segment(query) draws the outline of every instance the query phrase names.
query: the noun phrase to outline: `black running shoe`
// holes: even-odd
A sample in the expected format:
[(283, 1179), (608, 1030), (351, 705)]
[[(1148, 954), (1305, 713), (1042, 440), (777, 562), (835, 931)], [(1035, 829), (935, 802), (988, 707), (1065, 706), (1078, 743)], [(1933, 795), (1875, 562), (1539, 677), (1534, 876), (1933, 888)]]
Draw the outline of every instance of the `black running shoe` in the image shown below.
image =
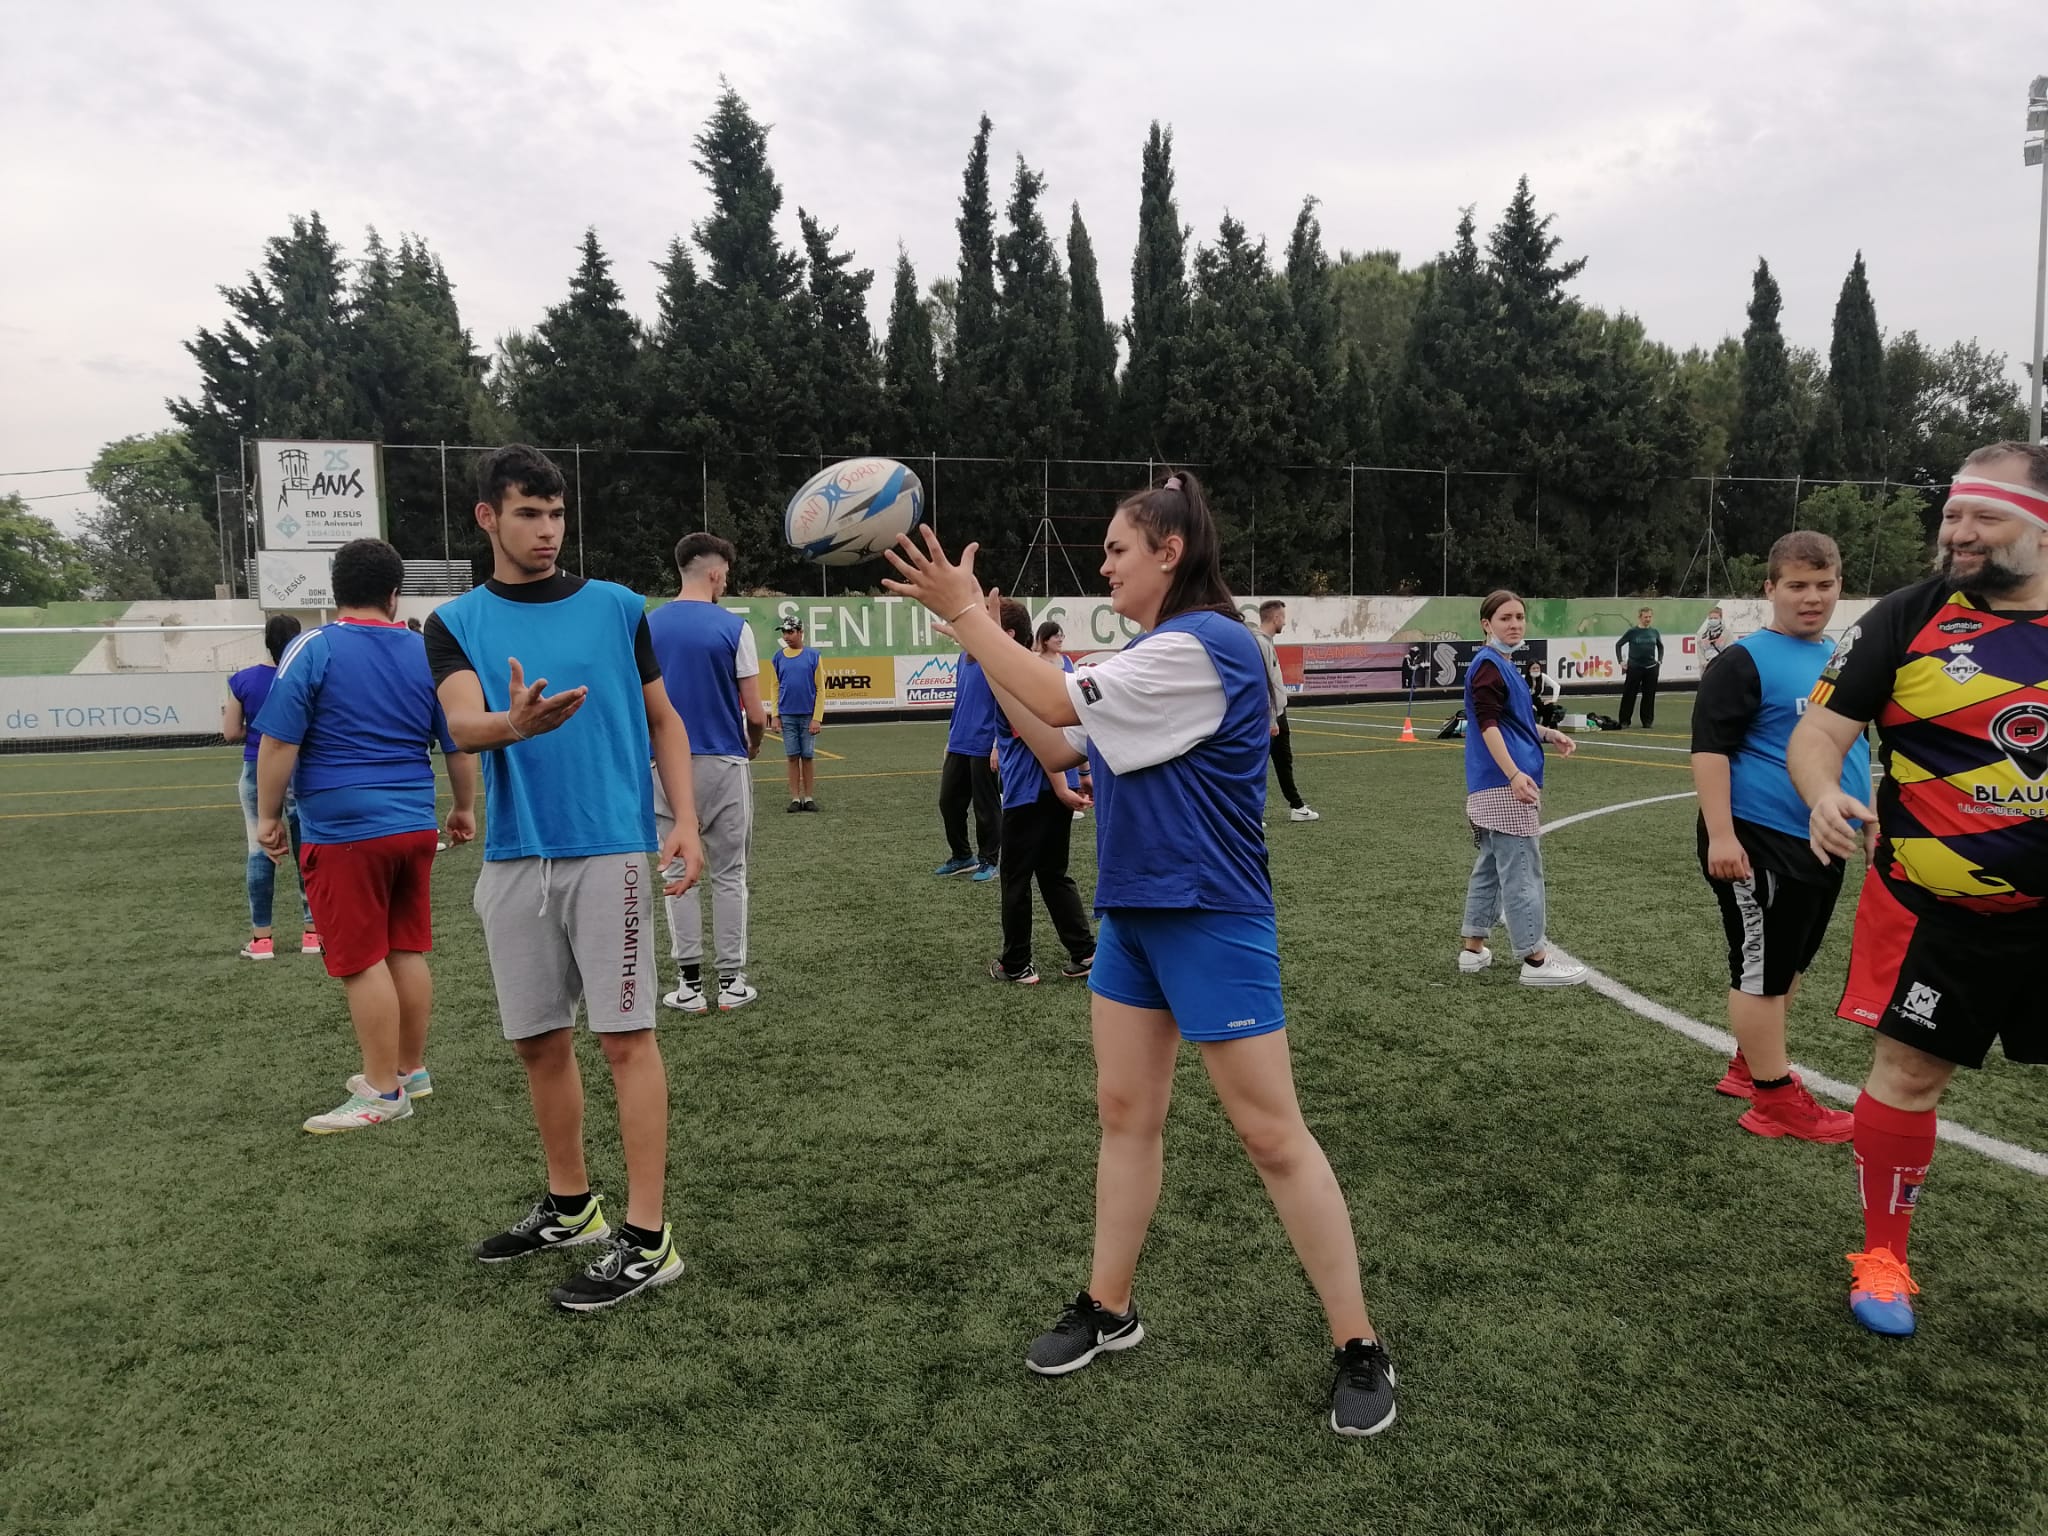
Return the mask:
[(675, 1250), (670, 1227), (665, 1223), (658, 1248), (643, 1250), (621, 1235), (611, 1236), (609, 1252), (571, 1280), (551, 1290), (550, 1298), (559, 1309), (581, 1312), (601, 1310), (680, 1277), (686, 1266)]
[(793, 799), (789, 804), (787, 808), (787, 813), (792, 814), (801, 813), (803, 809), (802, 801)]
[(1094, 956), (1092, 951), (1088, 956), (1077, 960), (1070, 959), (1062, 968), (1061, 975), (1067, 979), (1080, 979), (1091, 975)]
[(1019, 970), (1011, 971), (1004, 968), (999, 957), (990, 962), (988, 972), (992, 979), (1019, 985), (1034, 985), (1039, 983), (1040, 977), (1034, 965), (1028, 962)]
[(1028, 1349), (1025, 1364), (1039, 1375), (1056, 1376), (1074, 1372), (1088, 1365), (1100, 1352), (1129, 1350), (1143, 1340), (1145, 1333), (1134, 1300), (1127, 1314), (1119, 1315), (1103, 1309), (1085, 1289), (1063, 1310), (1051, 1329), (1034, 1340)]
[(544, 1195), (518, 1223), (474, 1246), (473, 1253), (478, 1260), (488, 1263), (502, 1262), (542, 1251), (576, 1246), (604, 1240), (611, 1232), (603, 1214), (600, 1201), (593, 1194), (580, 1212), (562, 1213), (554, 1207), (551, 1196)]
[(1363, 1437), (1375, 1435), (1393, 1423), (1396, 1416), (1396, 1374), (1386, 1350), (1378, 1340), (1353, 1339), (1333, 1354), (1334, 1379), (1331, 1391), (1330, 1428), (1342, 1436)]

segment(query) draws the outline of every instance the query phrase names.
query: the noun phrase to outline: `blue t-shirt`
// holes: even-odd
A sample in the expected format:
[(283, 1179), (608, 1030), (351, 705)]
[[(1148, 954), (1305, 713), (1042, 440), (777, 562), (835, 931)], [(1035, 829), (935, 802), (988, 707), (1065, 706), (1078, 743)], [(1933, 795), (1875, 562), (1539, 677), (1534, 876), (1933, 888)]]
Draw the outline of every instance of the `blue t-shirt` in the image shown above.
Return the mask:
[(1506, 686), (1508, 708), (1498, 721), (1511, 760), (1539, 786), (1543, 784), (1545, 759), (1529, 686), (1520, 669), (1512, 665), (1501, 650), (1490, 643), (1476, 654), (1467, 669), (1464, 688), (1465, 732), (1465, 769), (1468, 795), (1508, 786), (1510, 779), (1495, 762), (1476, 723), (1472, 686), (1484, 669), (1491, 670)]
[[(1809, 832), (1809, 810), (1792, 784), (1788, 766), (1789, 741), (1816, 684), (1834, 657), (1835, 644), (1823, 635), (1807, 641), (1766, 628), (1749, 634), (1727, 650), (1702, 680), (1695, 706), (1693, 750), (1723, 754), (1730, 759), (1732, 816), (1804, 842)], [(1844, 792), (1866, 802), (1870, 794), (1870, 748), (1866, 739), (1859, 735), (1844, 756), (1839, 782)]]
[(437, 739), (445, 752), (454, 752), (420, 637), (402, 624), (343, 618), (297, 637), (284, 653), (261, 711), (261, 733), (300, 748), (292, 781), (305, 842), (315, 844), (351, 843), (436, 828), (435, 776), (429, 746)]
[(1016, 733), (999, 706), (995, 718), (1002, 809), (1009, 810), (1031, 805), (1042, 799), (1054, 797), (1054, 792), (1042, 765), (1023, 737)]
[(269, 662), (240, 669), (228, 678), (228, 689), (241, 708), (245, 725), (244, 763), (257, 760), (262, 734), (254, 723), (269, 695), (277, 674), (277, 667)]
[(736, 676), (736, 660), (746, 620), (739, 614), (708, 601), (680, 599), (665, 604), (647, 616), (648, 629), (668, 696), (688, 730), (692, 755), (748, 757), (745, 713)]
[(427, 624), (439, 678), (463, 669), (476, 672), (489, 711), (507, 710), (510, 700), (508, 659), (518, 657), (528, 684), (545, 678), (549, 696), (580, 685), (589, 690), (580, 708), (560, 728), (482, 755), (487, 811), (485, 860), (583, 857), (654, 850), (657, 846), (644, 685), (660, 678), (650, 650), (643, 668), (639, 643), (645, 627), (644, 599), (623, 586), (562, 575), (506, 590), (494, 581), (439, 606)]
[(781, 717), (814, 717), (817, 703), (818, 678), (821, 661), (820, 653), (808, 645), (793, 654), (779, 644), (771, 660), (777, 680), (777, 711)]
[(962, 653), (956, 671), (956, 692), (947, 745), (947, 752), (985, 758), (996, 743), (996, 703), (980, 664)]
[(1270, 747), (1266, 667), (1250, 631), (1237, 617), (1199, 610), (1178, 615), (1130, 643), (1129, 652), (1169, 634), (1190, 633), (1202, 647), (1222, 684), (1225, 709), (1216, 730), (1192, 749), (1168, 761), (1120, 775), (1113, 772), (1092, 737), (1089, 744), (1097, 811), (1098, 877), (1095, 902), (1098, 912), (1121, 908), (1188, 909), (1272, 916), (1275, 909), (1261, 821), (1265, 806)]

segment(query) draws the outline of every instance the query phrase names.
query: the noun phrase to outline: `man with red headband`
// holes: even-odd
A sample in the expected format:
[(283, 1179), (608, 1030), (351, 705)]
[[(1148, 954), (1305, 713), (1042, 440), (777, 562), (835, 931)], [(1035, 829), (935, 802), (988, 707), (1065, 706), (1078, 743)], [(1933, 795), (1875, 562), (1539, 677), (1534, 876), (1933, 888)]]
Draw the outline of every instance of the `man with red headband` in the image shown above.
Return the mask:
[[(1938, 1102), (1958, 1066), (1979, 1067), (1996, 1038), (2011, 1062), (2048, 1062), (2048, 1017), (2040, 1003), (2039, 964), (2048, 947), (2048, 634), (2048, 447), (2002, 441), (1973, 452), (1951, 486), (1939, 529), (1937, 576), (1883, 598), (1845, 638), (1792, 738), (1788, 768), (1810, 811), (1811, 847), (1824, 861), (1858, 854), (1857, 822), (1877, 818), (1881, 832), (1859, 902), (1848, 981), (1838, 1013), (1875, 1029), (1873, 1066), (1855, 1107), (1854, 1146), (1865, 1225), (1864, 1251), (1852, 1254), (1851, 1312), (1868, 1330), (1892, 1336), (1913, 1333), (1915, 1284), (1906, 1264), (1908, 1230), (1934, 1148)], [(1886, 771), (1874, 812), (1838, 784), (1844, 752), (1872, 720), (1877, 726)]]

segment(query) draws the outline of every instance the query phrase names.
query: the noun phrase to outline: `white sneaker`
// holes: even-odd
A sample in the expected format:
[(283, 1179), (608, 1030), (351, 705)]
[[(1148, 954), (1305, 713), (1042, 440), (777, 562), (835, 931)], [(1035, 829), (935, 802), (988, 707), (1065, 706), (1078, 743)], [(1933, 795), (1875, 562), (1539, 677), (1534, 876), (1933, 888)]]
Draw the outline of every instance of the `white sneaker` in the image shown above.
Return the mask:
[(1483, 945), (1477, 952), (1459, 949), (1457, 964), (1460, 973), (1475, 974), (1490, 967), (1494, 959), (1493, 951)]
[(704, 1014), (707, 1010), (707, 1002), (703, 988), (679, 977), (678, 988), (664, 995), (662, 999), (664, 1006), (691, 1014)]
[(402, 1088), (396, 1101), (382, 1098), (360, 1073), (348, 1078), (350, 1097), (332, 1111), (310, 1117), (302, 1123), (307, 1133), (322, 1135), (372, 1127), (411, 1116), (413, 1112), (409, 1097)]
[(744, 974), (736, 974), (730, 977), (721, 977), (718, 995), (718, 1006), (721, 1011), (731, 1011), (759, 998), (758, 991), (749, 984)]
[(1520, 981), (1522, 985), (1534, 987), (1564, 987), (1582, 984), (1588, 980), (1589, 970), (1585, 965), (1561, 956), (1553, 950), (1547, 954), (1546, 959), (1541, 965), (1532, 966), (1523, 961), (1520, 967)]
[(1289, 820), (1295, 822), (1313, 822), (1321, 820), (1318, 812), (1304, 805), (1290, 809)]

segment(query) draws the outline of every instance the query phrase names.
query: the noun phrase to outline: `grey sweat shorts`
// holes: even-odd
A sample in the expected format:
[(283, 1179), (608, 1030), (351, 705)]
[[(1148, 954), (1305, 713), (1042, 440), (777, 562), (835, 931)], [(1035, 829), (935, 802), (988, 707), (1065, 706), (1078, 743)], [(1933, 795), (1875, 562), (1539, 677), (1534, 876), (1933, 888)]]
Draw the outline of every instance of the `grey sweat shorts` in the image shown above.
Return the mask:
[(474, 894), (474, 907), (482, 923), (505, 1039), (519, 1040), (574, 1026), (579, 1001), (594, 1032), (628, 1032), (655, 1027), (659, 985), (653, 913), (662, 896), (647, 853), (626, 853), (562, 859), (529, 858), (485, 863)]

